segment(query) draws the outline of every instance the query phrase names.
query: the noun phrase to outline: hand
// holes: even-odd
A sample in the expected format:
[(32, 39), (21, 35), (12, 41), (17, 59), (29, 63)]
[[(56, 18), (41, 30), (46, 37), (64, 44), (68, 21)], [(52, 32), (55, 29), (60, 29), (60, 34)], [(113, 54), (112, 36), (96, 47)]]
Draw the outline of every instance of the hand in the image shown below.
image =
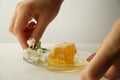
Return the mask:
[(110, 80), (114, 80), (120, 77), (120, 19), (114, 24), (112, 29), (108, 35), (104, 40), (102, 44), (99, 49), (98, 49), (96, 54), (92, 60), (91, 60), (89, 64), (85, 69), (80, 72), (81, 78), (81, 80), (98, 80), (103, 76), (104, 76), (110, 79)]
[[(26, 43), (29, 38), (35, 38), (36, 42), (37, 43), (42, 36), (42, 35), (46, 28), (49, 23), (55, 18), (59, 11), (61, 4), (63, 0), (25, 0), (21, 2), (17, 5), (17, 6), (15, 10), (14, 14), (11, 21), (10, 28), (11, 29), (9, 29), (11, 33), (12, 33), (16, 36), (20, 43), (23, 48), (27, 48), (28, 47), (27, 43)], [(30, 22), (33, 18), (34, 19), (38, 22), (35, 24), (34, 22), (30, 23)], [(31, 29), (29, 26), (31, 26), (32, 25)]]

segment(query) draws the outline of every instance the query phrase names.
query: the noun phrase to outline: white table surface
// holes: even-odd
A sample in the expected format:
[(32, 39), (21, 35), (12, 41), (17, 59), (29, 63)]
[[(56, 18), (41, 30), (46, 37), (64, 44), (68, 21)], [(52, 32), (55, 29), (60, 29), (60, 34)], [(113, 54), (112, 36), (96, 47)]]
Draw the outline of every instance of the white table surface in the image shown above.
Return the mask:
[[(0, 80), (80, 80), (80, 76), (79, 72), (67, 73), (57, 73), (48, 71), (40, 67), (35, 66), (25, 62), (23, 59), (22, 55), (21, 52), (22, 54), (22, 49), (19, 44), (15, 43), (0, 43)], [(85, 50), (91, 52), (89, 53), (93, 53), (96, 49), (98, 46), (98, 44), (81, 44), (79, 45), (78, 43), (77, 48), (78, 46), (81, 50)], [(54, 45), (55, 44), (43, 44), (43, 46), (48, 46), (50, 47)], [(100, 79), (103, 80), (107, 80), (105, 79)]]

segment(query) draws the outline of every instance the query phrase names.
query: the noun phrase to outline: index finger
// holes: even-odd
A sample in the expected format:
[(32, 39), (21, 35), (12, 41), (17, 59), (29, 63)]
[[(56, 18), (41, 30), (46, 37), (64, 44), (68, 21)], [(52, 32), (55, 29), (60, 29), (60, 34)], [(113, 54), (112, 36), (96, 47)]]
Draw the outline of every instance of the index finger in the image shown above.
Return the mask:
[(43, 34), (46, 28), (49, 23), (49, 20), (48, 15), (44, 14), (38, 18), (36, 26), (31, 36), (32, 39), (33, 37), (36, 41), (36, 43), (39, 41)]
[(28, 16), (25, 14), (17, 14), (17, 15), (14, 27), (14, 32), (20, 43), (23, 48), (27, 48), (27, 44), (26, 41), (27, 43), (27, 38), (25, 36), (25, 32), (24, 31), (26, 26), (30, 20), (29, 16)]
[(108, 46), (108, 44), (104, 43), (106, 44), (102, 44), (102, 45), (98, 51), (97, 52), (93, 59), (91, 60), (89, 64), (86, 68), (85, 70), (87, 71), (88, 75), (90, 75), (93, 79), (97, 80), (101, 78), (111, 66), (113, 64), (117, 57), (118, 56), (114, 54), (116, 53), (113, 48), (113, 47)]

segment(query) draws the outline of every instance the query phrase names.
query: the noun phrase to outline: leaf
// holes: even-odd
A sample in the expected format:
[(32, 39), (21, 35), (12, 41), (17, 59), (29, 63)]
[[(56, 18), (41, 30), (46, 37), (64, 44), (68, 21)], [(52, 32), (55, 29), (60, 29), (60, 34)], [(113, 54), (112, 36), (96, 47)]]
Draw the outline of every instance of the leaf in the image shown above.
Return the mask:
[(43, 50), (48, 50), (45, 48), (40, 48)]
[(38, 44), (37, 44), (35, 49), (37, 50), (37, 49), (41, 48), (41, 41), (39, 41)]
[(42, 49), (43, 53), (44, 53), (48, 50), (46, 48), (42, 48), (41, 45), (41, 41), (39, 41), (35, 49), (35, 50)]

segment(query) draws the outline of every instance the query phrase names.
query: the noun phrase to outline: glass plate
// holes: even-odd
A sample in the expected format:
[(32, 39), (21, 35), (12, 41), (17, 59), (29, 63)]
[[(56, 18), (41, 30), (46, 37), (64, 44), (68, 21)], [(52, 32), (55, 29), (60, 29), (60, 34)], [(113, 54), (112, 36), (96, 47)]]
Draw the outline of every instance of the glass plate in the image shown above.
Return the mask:
[(75, 56), (74, 60), (74, 64), (64, 64), (54, 65), (50, 65), (47, 63), (47, 59), (45, 62), (41, 61), (35, 62), (31, 60), (24, 57), (23, 56), (23, 60), (33, 65), (37, 66), (42, 67), (50, 71), (57, 72), (72, 72), (79, 71), (86, 67), (88, 63), (86, 59), (87, 59), (88, 56), (87, 56), (89, 53), (85, 51), (80, 51), (78, 50)]

